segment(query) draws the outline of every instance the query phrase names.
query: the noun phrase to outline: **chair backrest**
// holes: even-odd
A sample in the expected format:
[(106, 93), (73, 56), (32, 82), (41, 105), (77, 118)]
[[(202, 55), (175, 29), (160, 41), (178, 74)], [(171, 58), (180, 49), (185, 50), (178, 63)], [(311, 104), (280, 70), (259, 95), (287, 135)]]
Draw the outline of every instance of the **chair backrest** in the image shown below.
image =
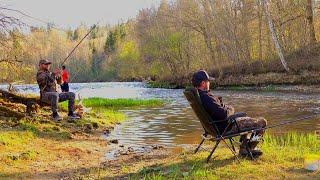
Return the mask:
[(215, 135), (219, 134), (218, 130), (216, 126), (213, 122), (214, 122), (210, 115), (207, 112), (204, 108), (202, 103), (197, 89), (192, 87), (189, 87), (184, 90), (184, 94), (193, 110), (200, 121), (206, 133), (211, 135), (213, 136), (217, 136)]

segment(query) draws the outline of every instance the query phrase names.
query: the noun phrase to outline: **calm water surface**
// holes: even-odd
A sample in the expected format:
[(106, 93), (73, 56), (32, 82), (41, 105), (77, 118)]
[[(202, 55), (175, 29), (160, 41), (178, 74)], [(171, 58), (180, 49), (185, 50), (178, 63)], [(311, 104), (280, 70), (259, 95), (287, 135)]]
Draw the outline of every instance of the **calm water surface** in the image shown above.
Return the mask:
[[(157, 98), (165, 100), (165, 106), (151, 108), (145, 107), (120, 110), (127, 115), (128, 120), (117, 126), (108, 138), (113, 139), (118, 139), (120, 144), (129, 145), (133, 145), (159, 144), (169, 146), (180, 146), (197, 143), (202, 132), (201, 126), (198, 120), (194, 114), (183, 94), (183, 90), (147, 88), (144, 83), (134, 82), (110, 82), (106, 83), (75, 83), (70, 85), (71, 90), (84, 97), (127, 98)], [(320, 112), (320, 96), (317, 94), (311, 94), (280, 92), (235, 91), (213, 91), (214, 95), (222, 96), (225, 103), (234, 106), (236, 110), (245, 112), (252, 117), (262, 116), (266, 118), (269, 124), (273, 124), (278, 123), (284, 120), (293, 120), (296, 118), (309, 116)], [(289, 131), (308, 132), (313, 132), (320, 129), (320, 118), (309, 121), (303, 121), (267, 131), (274, 133), (284, 133)], [(36, 85), (22, 85), (17, 87), (20, 92), (34, 93), (38, 93), (39, 89)], [(0, 88), (5, 88), (5, 86), (0, 86)]]

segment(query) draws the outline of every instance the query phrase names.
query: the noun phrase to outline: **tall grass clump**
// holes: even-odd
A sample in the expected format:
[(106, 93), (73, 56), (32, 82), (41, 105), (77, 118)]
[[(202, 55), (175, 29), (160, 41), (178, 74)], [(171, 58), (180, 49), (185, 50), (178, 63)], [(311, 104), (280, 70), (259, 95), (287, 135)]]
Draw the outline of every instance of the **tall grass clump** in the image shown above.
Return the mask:
[(320, 149), (320, 141), (319, 137), (315, 134), (311, 134), (311, 133), (306, 134), (294, 132), (290, 132), (284, 135), (278, 136), (266, 134), (264, 137), (263, 147), (269, 148), (272, 147), (282, 147), (280, 148), (292, 147), (302, 149), (307, 149), (310, 151), (319, 151)]
[[(164, 103), (162, 100), (158, 99), (133, 99), (127, 98), (129, 99), (124, 98), (116, 99), (110, 99), (104, 98), (94, 97), (92, 98), (88, 98), (83, 100), (83, 105), (87, 107), (100, 108), (98, 107), (105, 108), (111, 108), (116, 109), (128, 107), (148, 106), (150, 106), (150, 107), (163, 105)], [(60, 108), (66, 111), (68, 109), (67, 106), (67, 102), (63, 102), (59, 104), (59, 106)]]
[(85, 99), (83, 100), (83, 104), (88, 107), (103, 107), (120, 108), (125, 107), (144, 106), (151, 106), (162, 105), (163, 103), (164, 102), (158, 99), (111, 99), (101, 98), (93, 97), (95, 98), (91, 98)]

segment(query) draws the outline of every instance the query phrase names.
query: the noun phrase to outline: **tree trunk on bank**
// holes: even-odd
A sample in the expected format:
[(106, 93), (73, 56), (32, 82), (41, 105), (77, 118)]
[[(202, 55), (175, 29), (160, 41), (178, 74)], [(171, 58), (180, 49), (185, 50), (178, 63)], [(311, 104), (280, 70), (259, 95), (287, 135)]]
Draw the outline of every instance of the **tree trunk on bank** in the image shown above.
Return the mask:
[(307, 28), (308, 34), (308, 43), (311, 44), (315, 44), (317, 40), (316, 39), (314, 27), (313, 18), (313, 11), (312, 0), (307, 0), (306, 9), (306, 15), (308, 30)]
[(263, 7), (268, 23), (272, 39), (274, 41), (275, 47), (277, 51), (279, 57), (284, 68), (287, 72), (289, 72), (289, 68), (282, 52), (282, 50), (279, 42), (277, 38), (273, 23), (270, 13), (269, 13), (266, 0), (261, 0)]
[(263, 51), (262, 46), (262, 14), (263, 16), (261, 4), (258, 3), (258, 21), (259, 35), (258, 39), (259, 43), (259, 60), (261, 61), (263, 60), (262, 49)]

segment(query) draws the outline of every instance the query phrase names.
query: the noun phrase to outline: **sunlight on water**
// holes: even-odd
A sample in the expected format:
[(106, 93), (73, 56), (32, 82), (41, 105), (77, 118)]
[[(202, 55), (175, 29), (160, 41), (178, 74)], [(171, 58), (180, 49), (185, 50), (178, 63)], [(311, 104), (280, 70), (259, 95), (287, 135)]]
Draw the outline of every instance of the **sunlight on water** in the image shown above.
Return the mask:
[[(133, 82), (110, 82), (106, 83), (78, 83), (70, 84), (70, 90), (81, 94), (82, 97), (126, 98), (157, 98), (165, 100), (165, 105), (161, 107), (148, 108), (146, 107), (125, 109), (121, 110), (128, 118), (128, 120), (117, 126), (108, 138), (113, 139), (119, 139), (119, 144), (128, 145), (134, 145), (157, 144), (169, 146), (173, 146), (177, 145), (182, 146), (198, 143), (202, 129), (200, 124), (189, 105), (183, 94), (183, 90), (160, 89), (154, 88), (146, 88), (145, 83)], [(236, 91), (213, 91), (215, 95), (222, 96), (225, 103), (233, 105), (238, 112), (242, 111), (247, 113), (250, 117), (264, 116), (268, 121), (269, 125), (278, 123), (284, 120), (293, 120), (296, 118), (308, 116), (316, 113), (320, 113), (320, 98), (318, 94), (289, 93), (279, 92)], [(313, 132), (320, 129), (319, 125), (320, 119), (315, 119), (312, 121), (304, 121), (279, 128), (268, 130), (269, 132), (282, 133), (290, 131)], [(39, 90), (37, 85), (21, 85), (16, 87), (21, 92), (38, 94)], [(3, 84), (0, 88), (6, 88)]]

